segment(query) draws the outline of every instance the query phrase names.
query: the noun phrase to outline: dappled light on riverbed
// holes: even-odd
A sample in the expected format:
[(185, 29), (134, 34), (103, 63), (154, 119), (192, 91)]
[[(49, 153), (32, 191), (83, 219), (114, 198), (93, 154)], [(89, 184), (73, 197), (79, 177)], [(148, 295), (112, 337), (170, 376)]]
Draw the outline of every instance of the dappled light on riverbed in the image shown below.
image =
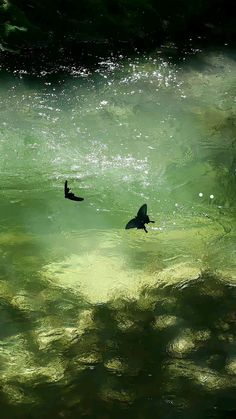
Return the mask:
[[(4, 419), (27, 418), (152, 418), (233, 418), (236, 413), (235, 391), (236, 383), (236, 287), (235, 245), (236, 241), (235, 199), (236, 195), (236, 150), (235, 54), (227, 52), (207, 52), (193, 51), (180, 59), (170, 59), (161, 50), (145, 56), (100, 58), (94, 67), (60, 67), (53, 73), (30, 74), (20, 69), (13, 74), (1, 71), (0, 136), (1, 167), (0, 238), (0, 403)], [(148, 207), (148, 214), (155, 223), (147, 226), (148, 234), (141, 230), (125, 230), (126, 224), (145, 202)], [(73, 192), (85, 199), (82, 203), (64, 199), (64, 183), (66, 179)]]
[(37, 294), (32, 300), (26, 292), (14, 297), (5, 284), (1, 314), (2, 322), (1, 343), (1, 403), (5, 418), (23, 417), (30, 413), (31, 417), (100, 417), (101, 413), (106, 417), (141, 417), (155, 418), (158, 414), (162, 417), (208, 417), (207, 411), (214, 411), (214, 417), (222, 418), (236, 408), (234, 394), (236, 381), (235, 334), (236, 314), (235, 309), (236, 287), (209, 272), (204, 272), (189, 282), (179, 280), (178, 285), (144, 286), (136, 298), (117, 297), (99, 305), (89, 305), (71, 291), (63, 292), (39, 281)]

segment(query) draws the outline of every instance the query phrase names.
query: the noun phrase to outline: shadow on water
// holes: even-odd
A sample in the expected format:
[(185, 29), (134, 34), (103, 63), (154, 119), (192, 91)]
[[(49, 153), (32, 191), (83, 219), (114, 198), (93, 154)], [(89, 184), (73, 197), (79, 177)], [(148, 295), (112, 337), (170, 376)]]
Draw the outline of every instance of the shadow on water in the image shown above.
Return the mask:
[[(100, 305), (89, 306), (84, 304), (79, 326), (74, 329), (72, 338), (67, 343), (64, 338), (53, 340), (50, 345), (40, 349), (35, 357), (36, 365), (47, 363), (48, 358), (59, 357), (63, 365), (64, 371), (59, 378), (53, 380), (37, 379), (37, 367), (30, 378), (17, 380), (7, 383), (32, 400), (11, 403), (7, 397), (7, 386), (3, 385), (0, 393), (1, 409), (5, 418), (78, 418), (82, 417), (95, 418), (190, 418), (232, 418), (236, 409), (235, 393), (236, 355), (236, 312), (235, 308), (236, 288), (216, 275), (205, 271), (195, 280), (181, 283), (177, 286), (153, 287), (144, 287), (137, 299), (117, 298)], [(75, 298), (66, 293), (65, 300), (70, 299), (72, 310), (69, 314), (75, 318), (78, 305)], [(38, 334), (32, 330), (31, 340)], [(54, 315), (57, 310), (54, 305)]]
[(153, 58), (161, 54), (162, 58), (175, 65), (182, 65), (197, 71), (214, 71), (214, 66), (205, 58), (213, 52), (221, 54), (224, 53), (227, 58), (234, 61), (236, 60), (234, 45), (208, 43), (204, 38), (193, 42), (188, 39), (183, 42), (166, 42), (158, 47), (152, 45), (138, 48), (110, 48), (106, 46), (97, 44), (91, 43), (90, 50), (87, 49), (77, 56), (68, 54), (68, 50), (61, 48), (56, 54), (51, 56), (47, 48), (36, 48), (33, 57), (28, 49), (23, 50), (21, 54), (15, 55), (4, 53), (4, 59), (1, 63), (1, 70), (0, 78), (3, 84), (7, 86), (11, 79), (11, 74), (13, 71), (15, 75), (24, 80), (25, 85), (34, 88), (36, 83), (39, 91), (45, 88), (44, 82), (46, 81), (59, 86), (64, 84), (65, 77), (69, 76), (75, 72), (83, 77), (85, 76), (84, 69), (92, 73), (98, 69), (98, 64), (101, 60), (117, 62), (123, 62), (123, 57), (128, 57), (136, 60), (138, 56), (148, 60), (153, 56)]

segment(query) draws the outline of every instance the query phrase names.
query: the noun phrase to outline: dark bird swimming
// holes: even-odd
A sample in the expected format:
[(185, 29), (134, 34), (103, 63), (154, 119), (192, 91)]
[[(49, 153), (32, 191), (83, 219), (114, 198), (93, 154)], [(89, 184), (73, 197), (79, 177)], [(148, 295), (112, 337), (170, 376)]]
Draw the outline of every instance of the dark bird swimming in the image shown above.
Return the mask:
[(84, 199), (84, 198), (73, 195), (75, 194), (71, 192), (69, 187), (67, 185), (67, 180), (65, 181), (64, 190), (64, 194), (65, 198), (75, 201), (83, 201)]
[(126, 226), (125, 229), (135, 228), (140, 229), (145, 229), (143, 230), (147, 233), (148, 232), (146, 228), (145, 224), (151, 223), (155, 223), (155, 221), (152, 221), (150, 220), (148, 215), (147, 214), (147, 204), (143, 204), (138, 211), (137, 216), (129, 221)]

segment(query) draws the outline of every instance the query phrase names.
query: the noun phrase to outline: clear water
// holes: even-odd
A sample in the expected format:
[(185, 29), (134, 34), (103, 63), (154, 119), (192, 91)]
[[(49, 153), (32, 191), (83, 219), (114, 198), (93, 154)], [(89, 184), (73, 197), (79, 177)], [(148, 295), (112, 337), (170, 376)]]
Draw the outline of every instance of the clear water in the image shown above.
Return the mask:
[[(0, 285), (0, 401), (5, 418), (76, 418), (80, 417), (103, 418), (185, 418), (231, 417), (236, 407), (234, 393), (236, 382), (235, 252), (236, 236), (235, 204), (236, 194), (236, 115), (235, 52), (198, 52), (174, 62), (158, 51), (147, 56), (101, 58), (94, 68), (62, 68), (55, 74), (30, 75), (20, 70), (12, 74), (2, 70), (0, 77), (0, 174), (1, 178)], [(148, 234), (139, 230), (124, 230), (125, 226), (143, 203), (147, 203), (149, 216), (157, 222), (148, 226)], [(66, 178), (74, 193), (84, 197), (84, 201), (78, 203), (64, 199), (64, 182)]]

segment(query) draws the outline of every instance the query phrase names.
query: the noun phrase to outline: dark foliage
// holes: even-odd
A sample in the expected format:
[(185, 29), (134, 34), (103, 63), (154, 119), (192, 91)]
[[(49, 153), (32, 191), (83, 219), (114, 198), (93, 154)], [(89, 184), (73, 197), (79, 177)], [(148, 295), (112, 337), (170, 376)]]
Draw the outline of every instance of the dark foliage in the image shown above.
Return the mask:
[(125, 43), (130, 46), (135, 45), (141, 46), (150, 45), (160, 45), (162, 41), (167, 40), (178, 42), (183, 41), (190, 36), (197, 37), (205, 36), (220, 40), (231, 41), (235, 39), (236, 21), (233, 6), (233, 0), (167, 0), (160, 2), (153, 0), (48, 0), (0, 0), (0, 36), (2, 48), (15, 51), (27, 47), (33, 47), (40, 44), (49, 47), (64, 47), (72, 43), (106, 43), (113, 44)]

